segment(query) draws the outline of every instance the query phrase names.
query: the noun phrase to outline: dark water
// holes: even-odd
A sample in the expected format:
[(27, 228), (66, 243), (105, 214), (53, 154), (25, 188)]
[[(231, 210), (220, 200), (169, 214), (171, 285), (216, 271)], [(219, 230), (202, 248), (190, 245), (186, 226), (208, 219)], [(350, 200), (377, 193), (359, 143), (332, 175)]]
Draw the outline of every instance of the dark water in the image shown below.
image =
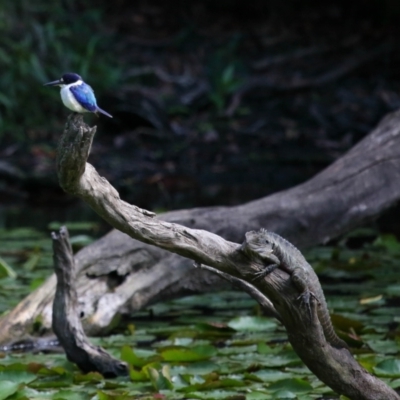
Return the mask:
[(71, 222), (92, 222), (99, 226), (97, 234), (103, 234), (112, 228), (106, 223), (88, 206), (82, 202), (78, 202), (68, 206), (34, 206), (26, 204), (10, 205), (0, 205), (0, 229), (9, 229), (25, 227), (32, 227), (41, 231), (45, 231), (50, 230), (49, 224), (56, 222), (62, 223)]

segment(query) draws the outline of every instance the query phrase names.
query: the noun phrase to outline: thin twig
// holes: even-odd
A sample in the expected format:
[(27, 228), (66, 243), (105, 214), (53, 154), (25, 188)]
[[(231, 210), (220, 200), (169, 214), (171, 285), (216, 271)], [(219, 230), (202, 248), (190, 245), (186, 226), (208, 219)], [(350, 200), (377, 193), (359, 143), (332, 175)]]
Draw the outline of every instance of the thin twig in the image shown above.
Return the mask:
[(218, 275), (229, 282), (248, 293), (259, 303), (268, 316), (272, 316), (282, 322), (281, 317), (270, 300), (260, 291), (254, 286), (250, 284), (244, 280), (223, 272), (213, 267), (198, 263), (195, 263), (194, 266), (211, 272)]

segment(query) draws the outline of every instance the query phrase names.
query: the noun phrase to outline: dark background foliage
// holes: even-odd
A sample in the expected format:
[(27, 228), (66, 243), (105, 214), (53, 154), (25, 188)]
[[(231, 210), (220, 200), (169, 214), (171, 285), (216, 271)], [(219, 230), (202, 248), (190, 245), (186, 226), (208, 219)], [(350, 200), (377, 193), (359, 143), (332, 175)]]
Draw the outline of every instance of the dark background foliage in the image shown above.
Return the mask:
[(100, 126), (90, 160), (120, 191), (123, 197), (139, 205), (155, 210), (243, 202), (302, 182), (336, 159), (371, 130), (383, 116), (400, 105), (398, 35), (399, 8), (397, 1), (260, 1), (159, 1), (155, 0), (113, 1), (68, 0), (57, 2), (17, 0), (0, 2), (0, 204), (51, 206), (60, 208), (72, 202), (59, 190), (54, 173), (55, 144), (69, 111), (61, 103), (58, 90), (41, 86), (46, 81), (57, 79), (66, 71), (78, 72), (94, 88), (100, 105), (114, 116), (112, 120), (87, 116), (87, 122)]

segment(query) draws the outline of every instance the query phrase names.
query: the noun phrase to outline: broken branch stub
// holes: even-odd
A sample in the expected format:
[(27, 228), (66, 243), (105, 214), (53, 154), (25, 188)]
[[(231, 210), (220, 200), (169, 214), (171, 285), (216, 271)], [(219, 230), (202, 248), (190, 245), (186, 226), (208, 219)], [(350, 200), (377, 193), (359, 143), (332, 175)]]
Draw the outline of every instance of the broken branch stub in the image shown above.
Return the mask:
[(76, 363), (79, 368), (84, 372), (99, 372), (106, 377), (114, 377), (128, 374), (128, 369), (125, 363), (112, 357), (101, 347), (92, 345), (89, 341), (83, 330), (80, 319), (80, 313), (78, 303), (78, 299), (75, 287), (76, 279), (75, 265), (71, 246), (69, 240), (69, 236), (66, 227), (61, 227), (58, 233), (52, 232), (54, 266), (57, 279), (57, 283), (56, 292), (53, 304), (53, 319), (52, 328), (65, 352), (69, 361)]

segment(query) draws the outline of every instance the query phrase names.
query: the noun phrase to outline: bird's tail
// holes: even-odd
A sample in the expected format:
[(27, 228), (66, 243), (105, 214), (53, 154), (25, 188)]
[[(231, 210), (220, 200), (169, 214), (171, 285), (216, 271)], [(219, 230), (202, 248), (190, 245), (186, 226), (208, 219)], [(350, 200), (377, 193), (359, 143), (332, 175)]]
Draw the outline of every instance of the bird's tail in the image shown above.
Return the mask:
[(111, 115), (102, 109), (98, 107), (97, 108), (96, 112), (102, 113), (103, 114), (111, 118), (113, 118), (112, 115)]

